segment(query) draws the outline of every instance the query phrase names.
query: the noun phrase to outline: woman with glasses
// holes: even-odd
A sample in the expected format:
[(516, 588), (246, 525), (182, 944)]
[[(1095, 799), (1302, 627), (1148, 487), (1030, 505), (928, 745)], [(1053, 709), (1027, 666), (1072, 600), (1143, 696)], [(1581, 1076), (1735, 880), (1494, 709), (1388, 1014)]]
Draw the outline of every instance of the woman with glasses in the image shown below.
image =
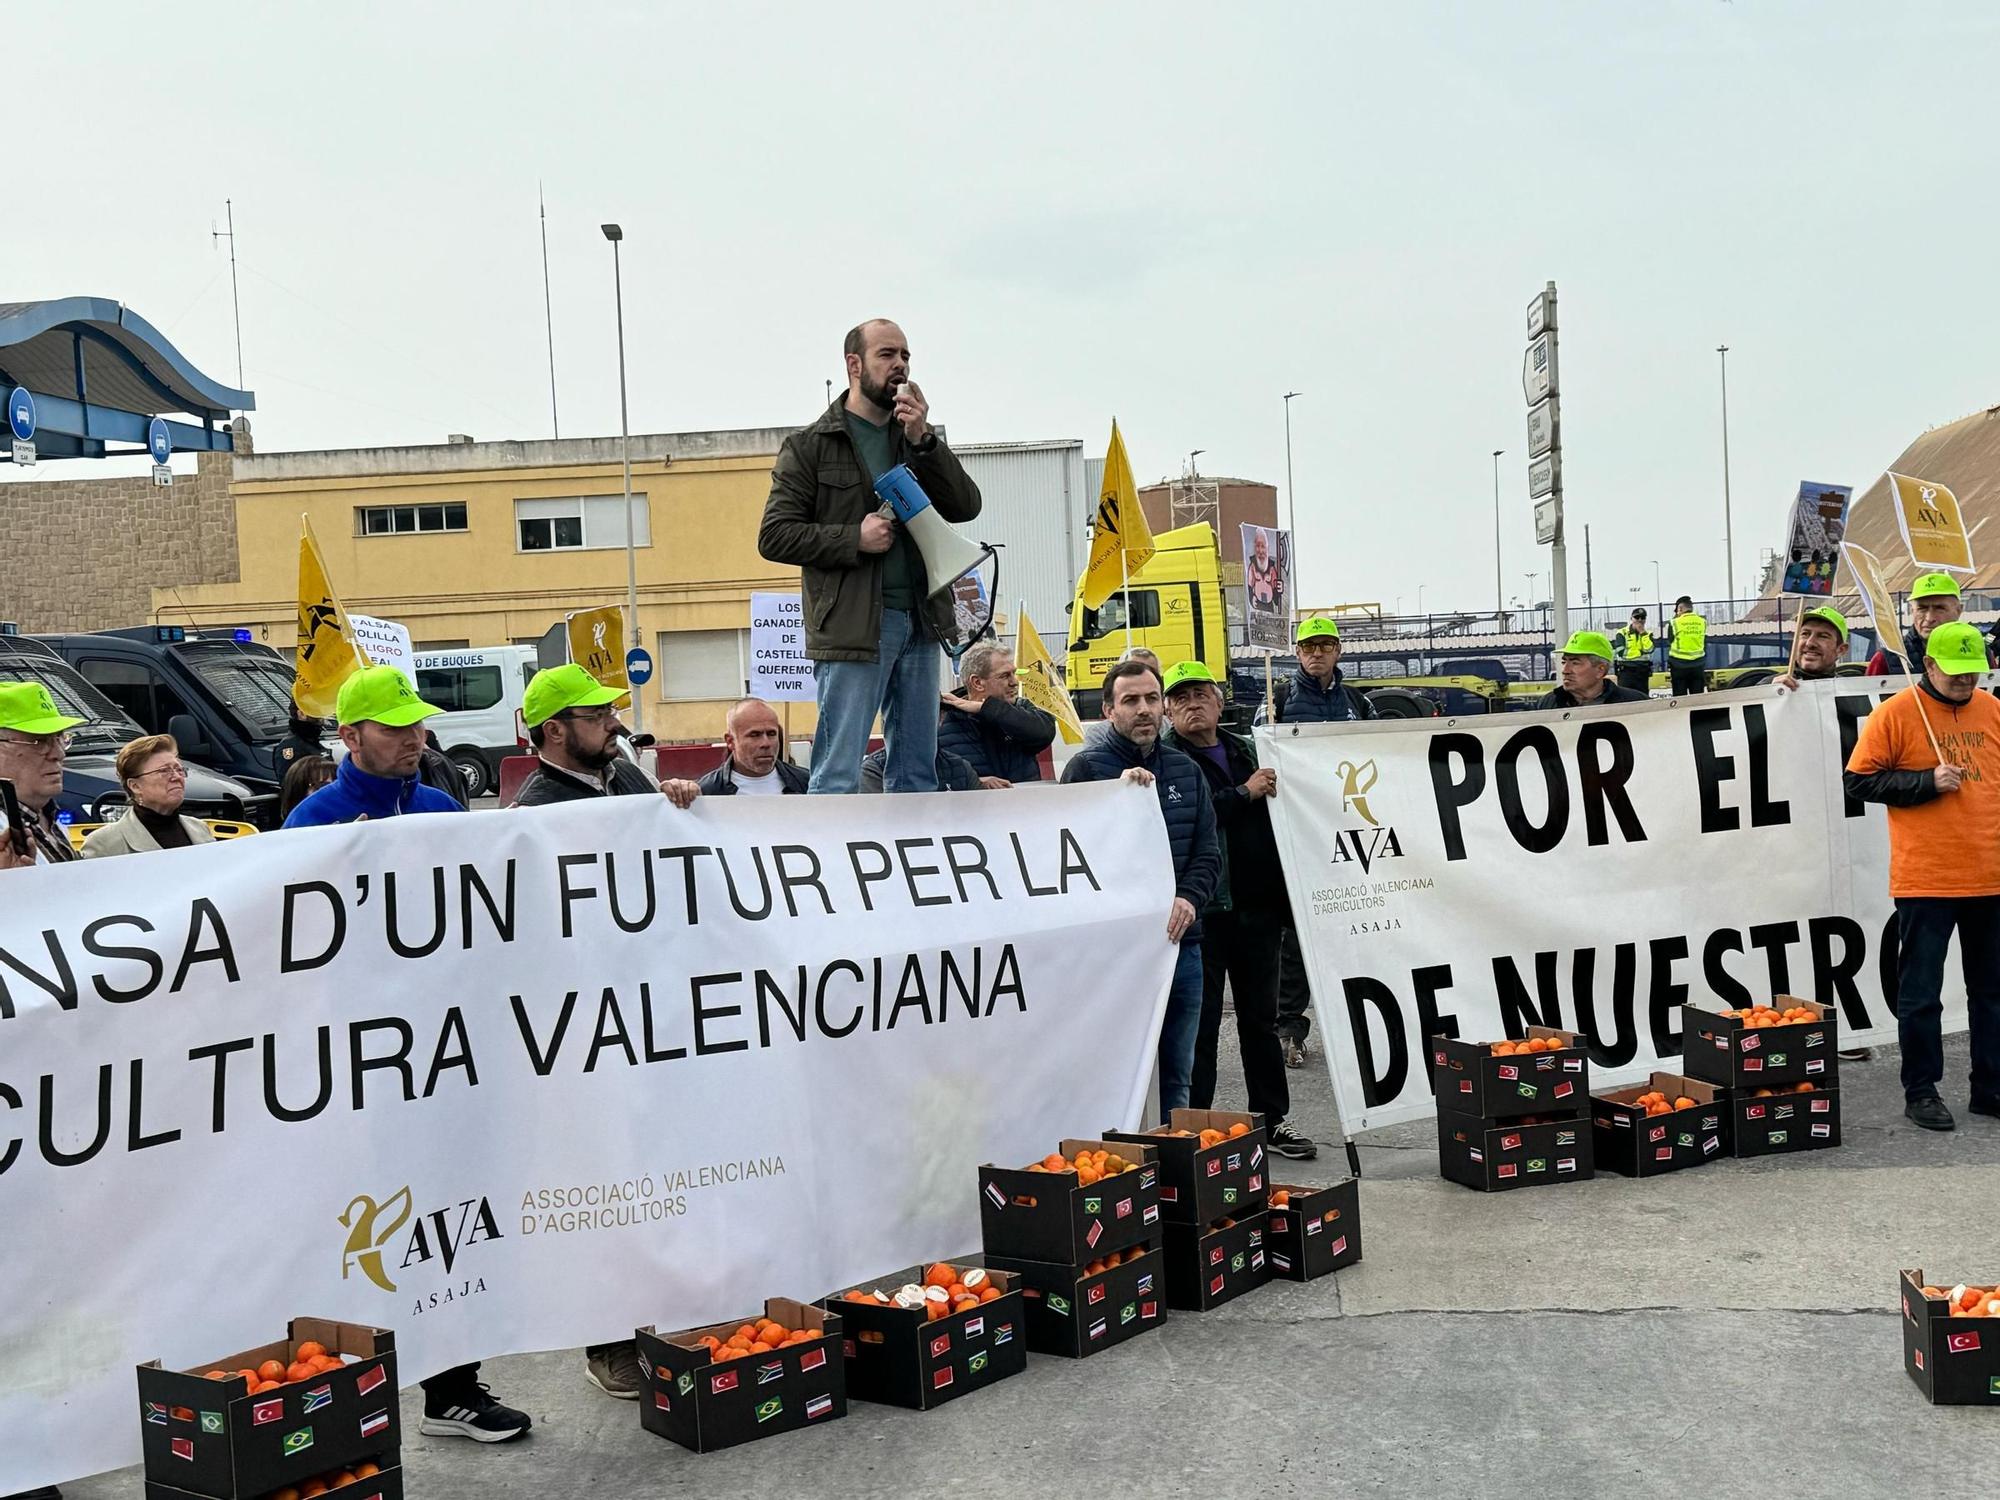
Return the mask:
[(116, 772), (130, 803), (124, 815), (87, 835), (80, 850), (85, 859), (185, 847), (214, 841), (214, 835), (204, 823), (179, 812), (185, 798), (187, 771), (173, 737), (155, 734), (132, 741), (120, 750), (115, 760)]

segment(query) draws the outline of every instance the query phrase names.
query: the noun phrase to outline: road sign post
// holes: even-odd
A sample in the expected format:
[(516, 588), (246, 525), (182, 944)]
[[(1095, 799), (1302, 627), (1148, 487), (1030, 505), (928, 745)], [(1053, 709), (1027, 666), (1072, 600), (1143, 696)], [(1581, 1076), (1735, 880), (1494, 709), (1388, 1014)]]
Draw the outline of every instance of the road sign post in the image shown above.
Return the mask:
[(634, 646), (626, 654), (625, 660), (627, 680), (634, 687), (643, 686), (652, 678), (654, 665), (651, 655), (643, 648)]
[(1528, 305), (1526, 319), (1528, 346), (1523, 356), (1522, 385), (1527, 411), (1529, 499), (1533, 502), (1537, 544), (1551, 546), (1551, 580), (1552, 632), (1559, 641), (1568, 638), (1566, 550), (1564, 546), (1557, 299), (1556, 286), (1552, 280)]
[(7, 404), (8, 423), (11, 435), (11, 458), (16, 465), (29, 466), (36, 461), (37, 452), (33, 439), (37, 423), (35, 402), (31, 393), (23, 387), (14, 386), (9, 394)]
[(148, 425), (148, 447), (154, 461), (152, 472), (155, 485), (163, 487), (171, 486), (174, 477), (168, 464), (173, 450), (171, 434), (165, 419), (155, 416)]

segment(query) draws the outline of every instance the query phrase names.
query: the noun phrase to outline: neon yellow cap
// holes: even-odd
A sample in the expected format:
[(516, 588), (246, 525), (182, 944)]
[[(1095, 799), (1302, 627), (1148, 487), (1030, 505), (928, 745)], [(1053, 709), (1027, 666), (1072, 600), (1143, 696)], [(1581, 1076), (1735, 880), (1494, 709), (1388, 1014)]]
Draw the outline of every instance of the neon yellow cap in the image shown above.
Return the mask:
[(1799, 618), (1800, 625), (1809, 620), (1819, 620), (1831, 625), (1835, 628), (1843, 645), (1847, 643), (1849, 636), (1849, 627), (1846, 617), (1838, 610), (1830, 606), (1819, 606), (1803, 611)]
[(1613, 652), (1609, 641), (1602, 633), (1593, 631), (1577, 631), (1572, 634), (1562, 649), (1562, 656), (1583, 655), (1598, 657), (1609, 663), (1613, 660)]
[(391, 727), (406, 727), (443, 711), (419, 698), (408, 675), (394, 666), (379, 665), (358, 669), (342, 683), (337, 698), (337, 718), (340, 725), (375, 722)]
[(625, 691), (600, 684), (581, 664), (571, 663), (559, 667), (541, 670), (531, 679), (524, 693), (522, 714), (525, 725), (531, 728), (539, 726), (555, 715), (572, 708), (598, 706), (618, 702), (626, 696)]
[(1186, 684), (1195, 683), (1217, 684), (1217, 680), (1205, 663), (1197, 660), (1190, 660), (1177, 663), (1166, 672), (1163, 687), (1164, 694), (1170, 696), (1178, 688)]
[(1296, 641), (1302, 643), (1308, 640), (1324, 638), (1340, 639), (1337, 622), (1321, 615), (1306, 619), (1298, 626), (1295, 636)]
[(1927, 638), (1924, 649), (1925, 657), (1949, 675), (1965, 675), (1983, 673), (1989, 668), (1984, 639), (1974, 626), (1961, 622), (1951, 622), (1936, 627)]
[(46, 686), (39, 681), (25, 680), (16, 682), (0, 682), (0, 727), (24, 734), (39, 735), (59, 733), (84, 721), (61, 714)]
[(1933, 597), (1961, 597), (1961, 586), (1951, 574), (1943, 572), (1931, 572), (1919, 576), (1912, 585), (1910, 596), (1913, 601)]

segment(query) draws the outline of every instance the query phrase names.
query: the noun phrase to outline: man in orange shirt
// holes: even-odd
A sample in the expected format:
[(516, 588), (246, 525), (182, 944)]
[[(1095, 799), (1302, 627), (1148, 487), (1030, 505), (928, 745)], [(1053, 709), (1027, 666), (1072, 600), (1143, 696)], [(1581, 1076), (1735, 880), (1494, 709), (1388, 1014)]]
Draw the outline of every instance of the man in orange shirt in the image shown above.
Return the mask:
[(1945, 956), (1956, 930), (1967, 991), (1972, 1058), (1969, 1111), (2000, 1118), (2000, 700), (1975, 690), (1988, 662), (1983, 641), (1975, 627), (1954, 621), (1935, 626), (1924, 643), (1924, 678), (1875, 709), (1866, 719), (1843, 776), (1849, 797), (1887, 804), (1891, 855), (1890, 892), (1897, 908), (1899, 944), (1896, 1000), (1907, 1116), (1923, 1129), (1951, 1130), (1956, 1123), (1937, 1091), (1943, 1076), (1940, 997)]

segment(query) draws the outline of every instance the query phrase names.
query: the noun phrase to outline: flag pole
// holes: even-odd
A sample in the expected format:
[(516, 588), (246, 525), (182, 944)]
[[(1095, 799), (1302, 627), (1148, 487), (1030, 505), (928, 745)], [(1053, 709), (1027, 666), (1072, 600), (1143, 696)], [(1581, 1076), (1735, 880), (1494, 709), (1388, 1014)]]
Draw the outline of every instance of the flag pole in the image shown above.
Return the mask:
[(1130, 591), (1129, 564), (1129, 555), (1124, 549), (1124, 534), (1122, 523), (1119, 531), (1121, 572), (1121, 595), (1125, 608), (1125, 649), (1128, 654), (1133, 647), (1132, 606)]

